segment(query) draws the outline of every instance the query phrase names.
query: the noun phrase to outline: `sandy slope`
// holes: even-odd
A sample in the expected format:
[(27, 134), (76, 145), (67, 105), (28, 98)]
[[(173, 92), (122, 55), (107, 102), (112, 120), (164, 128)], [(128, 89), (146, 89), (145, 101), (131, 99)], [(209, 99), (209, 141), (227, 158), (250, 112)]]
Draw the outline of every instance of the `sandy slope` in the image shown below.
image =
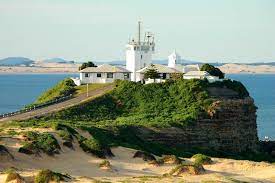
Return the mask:
[[(0, 73), (63, 73), (65, 72), (76, 73), (78, 72), (78, 68), (81, 64), (74, 64), (54, 63), (50, 63), (36, 62), (33, 67), (12, 67), (0, 66)], [(224, 73), (275, 73), (275, 66), (264, 65), (252, 66), (254, 65), (236, 64), (225, 64), (219, 67)]]
[[(75, 142), (75, 151), (63, 146), (61, 154), (52, 157), (45, 155), (39, 156), (31, 156), (16, 152), (21, 145), (21, 136), (15, 136), (11, 138), (1, 138), (0, 143), (8, 147), (9, 151), (17, 158), (13, 161), (5, 162), (0, 162), (0, 170), (10, 167), (16, 167), (21, 175), (26, 178), (26, 180), (31, 181), (39, 169), (47, 168), (56, 171), (70, 174), (74, 178), (73, 182), (94, 182), (94, 180), (98, 180), (116, 182), (122, 181), (131, 182), (181, 182), (183, 181), (192, 182), (215, 181), (232, 182), (231, 180), (239, 180), (251, 182), (275, 182), (275, 167), (274, 165), (262, 162), (240, 161), (228, 159), (223, 159), (213, 158), (214, 164), (204, 166), (207, 171), (202, 175), (187, 175), (183, 177), (162, 177), (163, 174), (168, 172), (176, 165), (165, 165), (157, 167), (148, 164), (141, 159), (136, 158), (132, 158), (136, 150), (122, 147), (118, 147), (111, 149), (115, 156), (115, 157), (109, 159), (112, 166), (112, 170), (101, 170), (98, 166), (102, 159), (96, 158), (82, 151)], [(41, 131), (47, 131), (53, 134), (60, 141), (61, 139), (57, 136), (55, 132), (49, 129), (38, 129)], [(2, 173), (0, 176), (0, 183), (4, 182), (6, 175)], [(88, 136), (87, 132), (84, 136)], [(190, 161), (190, 159), (186, 159), (186, 161)]]
[(239, 64), (225, 64), (219, 67), (219, 70), (220, 68), (222, 72), (227, 73), (275, 73), (275, 66), (263, 65), (255, 66), (251, 65)]

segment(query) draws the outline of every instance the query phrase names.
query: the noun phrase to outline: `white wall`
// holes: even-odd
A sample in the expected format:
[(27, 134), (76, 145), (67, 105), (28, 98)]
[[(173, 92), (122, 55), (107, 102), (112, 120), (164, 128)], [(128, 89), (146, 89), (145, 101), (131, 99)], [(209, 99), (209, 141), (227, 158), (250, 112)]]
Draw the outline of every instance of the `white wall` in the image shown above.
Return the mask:
[(107, 78), (107, 73), (101, 73), (101, 77), (97, 77), (97, 73), (88, 73), (89, 75), (89, 77), (85, 77), (85, 73), (80, 73), (80, 76), (81, 84), (92, 83), (110, 83), (115, 82), (113, 81), (117, 79), (124, 80), (130, 80), (131, 76), (131, 75), (129, 72), (130, 77), (129, 79), (125, 79), (124, 77), (124, 73), (113, 73), (113, 78)]
[(151, 64), (152, 62), (152, 55), (154, 51), (152, 51), (152, 47), (149, 48), (149, 50), (141, 50), (138, 48), (137, 47), (135, 51), (134, 49), (135, 45), (127, 44), (126, 47), (126, 69), (132, 72), (131, 80), (133, 81), (137, 81), (136, 75), (136, 71), (141, 69)]

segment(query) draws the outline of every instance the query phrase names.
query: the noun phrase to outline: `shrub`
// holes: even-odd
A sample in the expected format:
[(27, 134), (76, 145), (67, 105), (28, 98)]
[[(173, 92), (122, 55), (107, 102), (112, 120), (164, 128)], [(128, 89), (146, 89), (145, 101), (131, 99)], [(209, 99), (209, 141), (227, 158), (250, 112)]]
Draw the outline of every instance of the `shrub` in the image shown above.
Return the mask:
[(36, 154), (40, 152), (40, 150), (49, 155), (53, 155), (57, 153), (59, 153), (60, 146), (59, 146), (58, 142), (52, 134), (46, 133), (41, 133), (41, 134), (34, 132), (28, 132), (24, 135), (28, 138), (26, 139), (30, 142), (26, 142), (23, 146), (19, 148), (19, 152), (25, 153), (28, 154)]
[(200, 165), (211, 164), (213, 162), (210, 157), (207, 156), (202, 154), (196, 154), (191, 157), (195, 160), (194, 163)]
[(89, 61), (87, 63), (83, 63), (79, 68), (79, 70), (82, 70), (88, 67), (97, 67), (93, 62)]
[(33, 182), (38, 183), (48, 183), (52, 181), (57, 182), (64, 181), (66, 179), (71, 179), (71, 177), (70, 176), (55, 172), (52, 171), (48, 169), (43, 170), (39, 171), (39, 172), (35, 177), (35, 181)]
[(111, 165), (109, 161), (107, 160), (103, 160), (99, 165), (100, 168), (105, 169), (111, 169)]
[(212, 65), (208, 64), (204, 64), (200, 69), (202, 71), (207, 71), (210, 75), (214, 76), (218, 76), (220, 79), (224, 78), (224, 73), (217, 68)]
[(185, 163), (186, 164), (181, 164), (172, 169), (168, 174), (169, 175), (171, 175), (180, 176), (187, 173), (188, 174), (194, 175), (198, 175), (204, 172), (205, 170), (202, 165), (195, 164), (191, 164)]
[(66, 79), (65, 79), (56, 84), (53, 88), (50, 89), (45, 92), (40, 96), (38, 98), (34, 103), (35, 104), (39, 104), (47, 102), (61, 97), (67, 96), (74, 93), (76, 89), (75, 88), (76, 85), (75, 84), (73, 80), (69, 78), (68, 78)]
[(15, 158), (13, 156), (8, 150), (5, 146), (0, 144), (0, 161), (5, 160), (5, 161), (8, 160), (12, 160)]
[(179, 164), (183, 161), (176, 156), (174, 155), (163, 155), (161, 159), (162, 159), (163, 163), (168, 164)]
[(84, 151), (88, 153), (90, 153), (100, 158), (105, 158), (104, 148), (102, 146), (99, 141), (93, 138), (88, 139), (86, 138), (82, 138), (79, 142), (80, 146), (83, 150)]
[(151, 154), (147, 152), (142, 151), (138, 151), (134, 154), (133, 158), (141, 158), (145, 161), (156, 161), (156, 158)]
[(24, 183), (25, 182), (23, 178), (17, 173), (14, 171), (10, 171), (7, 175), (5, 182), (6, 183), (8, 183), (12, 181), (18, 183)]

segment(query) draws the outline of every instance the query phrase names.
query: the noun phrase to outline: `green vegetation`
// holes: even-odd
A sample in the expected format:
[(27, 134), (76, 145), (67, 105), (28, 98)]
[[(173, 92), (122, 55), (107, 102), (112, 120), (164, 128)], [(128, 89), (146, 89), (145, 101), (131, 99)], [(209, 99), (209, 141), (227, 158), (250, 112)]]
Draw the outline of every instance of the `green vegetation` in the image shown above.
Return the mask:
[(204, 64), (204, 66), (203, 64), (200, 70), (203, 71), (207, 71), (210, 75), (214, 76), (218, 76), (220, 79), (224, 78), (224, 73), (217, 68), (212, 65), (208, 64)]
[(100, 168), (105, 168), (110, 169), (111, 167), (111, 163), (107, 160), (103, 160), (99, 165)]
[[(82, 149), (87, 152), (95, 155), (101, 157), (111, 154), (110, 147), (115, 146), (122, 146), (136, 149), (160, 156), (164, 154), (172, 154), (182, 157), (190, 157), (194, 154), (199, 153), (219, 157), (228, 157), (238, 159), (251, 159), (261, 161), (263, 160), (274, 161), (262, 153), (255, 155), (255, 153), (241, 154), (230, 154), (227, 152), (215, 151), (212, 149), (187, 149), (183, 147), (179, 147), (171, 148), (159, 143), (145, 141), (138, 136), (139, 131), (139, 127), (149, 128), (154, 127), (162, 128), (169, 127), (178, 127), (183, 128), (187, 125), (193, 125), (200, 115), (207, 115), (206, 111), (214, 99), (208, 94), (207, 87), (227, 87), (237, 92), (244, 97), (249, 95), (244, 86), (239, 82), (227, 80), (211, 84), (206, 81), (200, 80), (187, 80), (179, 79), (172, 81), (168, 81), (164, 83), (156, 83), (144, 85), (138, 83), (126, 81), (118, 81), (114, 84), (118, 85), (114, 90), (92, 100), (56, 113), (53, 116), (18, 122), (8, 123), (12, 126), (27, 127), (50, 127), (58, 131), (63, 140), (69, 140), (72, 136), (79, 142)], [(88, 139), (81, 136), (75, 129), (78, 128), (87, 131), (91, 134), (92, 138)]]
[(38, 104), (45, 103), (52, 100), (62, 97), (67, 96), (74, 93), (76, 89), (75, 88), (76, 85), (74, 83), (72, 79), (68, 78), (61, 81), (56, 85), (52, 88), (45, 92), (39, 97), (38, 98), (34, 103), (34, 104)]
[(183, 160), (178, 158), (177, 156), (173, 155), (163, 155), (161, 159), (161, 162), (162, 160), (164, 164), (181, 164)]
[(89, 61), (87, 63), (83, 63), (79, 68), (79, 70), (82, 70), (88, 67), (97, 67), (93, 62)]
[[(89, 92), (95, 90), (99, 89), (112, 84), (113, 83), (91, 83), (93, 84), (88, 84), (88, 90)], [(75, 88), (76, 90), (75, 94), (78, 95), (84, 93), (88, 92), (87, 91), (87, 85), (79, 85), (81, 86), (76, 86)]]
[(240, 98), (244, 98), (249, 96), (249, 93), (246, 88), (241, 82), (233, 80), (224, 80), (223, 82), (219, 81), (209, 84), (211, 83), (207, 84), (210, 86), (224, 88), (224, 87), (232, 90), (238, 93), (238, 94)]
[(55, 172), (51, 171), (52, 170), (44, 169), (46, 170), (42, 170), (35, 176), (35, 180), (34, 183), (48, 183), (53, 181), (56, 182), (65, 181), (63, 180), (71, 179), (71, 177), (70, 176)]
[(168, 174), (168, 175), (173, 176), (171, 175), (179, 176), (186, 173), (194, 175), (196, 175), (200, 174), (205, 171), (205, 170), (202, 165), (198, 164), (183, 163), (179, 165), (172, 169)]
[(46, 133), (40, 133), (28, 131), (24, 135), (27, 139), (27, 141), (23, 146), (19, 148), (19, 152), (25, 153), (28, 154), (37, 154), (41, 151), (49, 155), (53, 155), (57, 153), (59, 153), (60, 146), (59, 146), (58, 142), (52, 134)]
[(207, 164), (211, 164), (213, 162), (210, 157), (207, 156), (202, 154), (196, 154), (191, 157), (195, 160), (194, 163), (197, 164), (203, 165)]
[(76, 106), (59, 112), (54, 116), (55, 119), (70, 120), (70, 121), (75, 120), (92, 121), (98, 125), (126, 125), (145, 126), (166, 127), (173, 126), (182, 127), (190, 124), (197, 119), (198, 115), (206, 111), (211, 101), (204, 86), (207, 82), (199, 80), (179, 80), (163, 83), (156, 83), (144, 85), (138, 83), (126, 81), (118, 81), (116, 89), (109, 93), (95, 99), (80, 106)]
[(159, 74), (157, 70), (153, 64), (152, 63), (150, 67), (152, 68), (149, 68), (145, 71), (144, 76), (145, 79), (149, 79), (147, 78), (154, 79), (159, 78)]
[(88, 153), (90, 153), (97, 156), (97, 157), (101, 158), (105, 158), (104, 147), (103, 148), (101, 144), (98, 140), (91, 137), (90, 139), (85, 138), (81, 138), (79, 141), (80, 146), (83, 150), (84, 151)]
[(16, 172), (15, 170), (10, 170), (7, 174), (7, 176), (5, 182), (6, 183), (13, 181), (17, 183), (23, 183), (25, 182), (23, 178), (17, 173)]

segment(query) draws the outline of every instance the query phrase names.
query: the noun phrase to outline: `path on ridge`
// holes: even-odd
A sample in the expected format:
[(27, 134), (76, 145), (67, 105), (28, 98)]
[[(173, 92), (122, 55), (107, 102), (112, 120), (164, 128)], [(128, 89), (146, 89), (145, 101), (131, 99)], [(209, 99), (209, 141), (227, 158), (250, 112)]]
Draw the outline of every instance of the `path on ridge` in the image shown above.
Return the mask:
[(86, 93), (81, 94), (77, 96), (62, 102), (55, 104), (39, 109), (31, 111), (24, 113), (18, 114), (13, 116), (7, 117), (0, 119), (0, 122), (4, 122), (14, 120), (25, 120), (30, 118), (42, 116), (53, 112), (59, 111), (63, 109), (71, 107), (81, 103), (81, 102), (92, 99), (97, 96), (98, 96), (102, 95), (108, 91), (112, 90), (114, 87), (113, 85), (109, 85), (104, 87), (90, 91), (89, 90), (88, 96), (88, 98)]

